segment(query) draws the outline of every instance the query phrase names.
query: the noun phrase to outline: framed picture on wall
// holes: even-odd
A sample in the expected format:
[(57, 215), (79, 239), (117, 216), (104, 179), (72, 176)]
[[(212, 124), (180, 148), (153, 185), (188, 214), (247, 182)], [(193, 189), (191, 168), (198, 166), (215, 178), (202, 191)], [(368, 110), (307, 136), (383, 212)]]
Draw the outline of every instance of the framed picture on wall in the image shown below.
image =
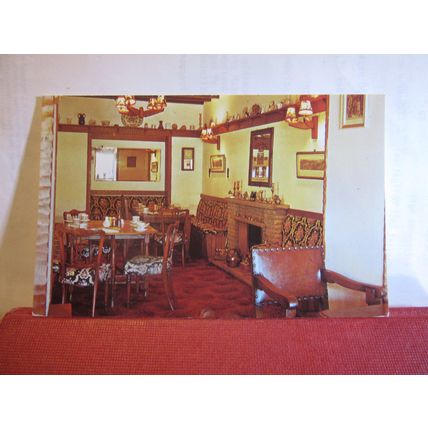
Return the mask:
[(211, 155), (210, 158), (210, 172), (221, 173), (225, 172), (225, 169), (226, 159), (225, 155)]
[(357, 94), (351, 95), (341, 95), (340, 102), (340, 128), (365, 127), (365, 119), (367, 107), (366, 104), (367, 100), (365, 95)]
[(183, 147), (182, 150), (182, 161), (181, 170), (184, 171), (193, 171), (194, 169), (194, 148), (187, 148)]
[(306, 179), (317, 179), (322, 180), (324, 179), (325, 165), (325, 152), (296, 152), (296, 174), (297, 178)]

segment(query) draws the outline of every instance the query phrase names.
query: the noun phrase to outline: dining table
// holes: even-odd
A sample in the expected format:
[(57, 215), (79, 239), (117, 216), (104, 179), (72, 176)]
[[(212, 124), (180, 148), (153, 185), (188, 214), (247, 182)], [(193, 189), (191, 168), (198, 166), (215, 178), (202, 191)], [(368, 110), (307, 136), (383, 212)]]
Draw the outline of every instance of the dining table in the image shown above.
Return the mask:
[(114, 306), (114, 299), (116, 292), (117, 251), (117, 241), (122, 240), (124, 244), (123, 246), (124, 252), (124, 258), (126, 261), (127, 255), (127, 240), (141, 240), (141, 253), (147, 255), (149, 254), (149, 246), (151, 238), (159, 231), (150, 224), (149, 224), (143, 229), (137, 227), (137, 223), (135, 223), (130, 220), (124, 220), (121, 227), (115, 227), (111, 226), (107, 227), (103, 226), (103, 221), (99, 220), (90, 220), (78, 226), (95, 232), (89, 239), (94, 240), (99, 239), (99, 234), (97, 237), (97, 231), (102, 230), (111, 243), (111, 265), (112, 285), (111, 300), (110, 304), (112, 309)]

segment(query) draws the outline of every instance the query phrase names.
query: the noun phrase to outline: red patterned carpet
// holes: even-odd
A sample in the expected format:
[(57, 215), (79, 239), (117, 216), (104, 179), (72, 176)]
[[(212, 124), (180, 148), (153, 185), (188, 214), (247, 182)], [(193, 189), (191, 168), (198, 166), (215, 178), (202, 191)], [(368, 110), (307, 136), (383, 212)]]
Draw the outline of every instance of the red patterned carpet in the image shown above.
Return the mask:
[[(118, 285), (117, 290), (116, 304), (114, 309), (106, 311), (103, 305), (103, 287), (101, 287), (97, 300), (96, 318), (105, 316), (121, 318), (207, 318), (226, 319), (255, 318), (254, 300), (251, 288), (203, 260), (187, 262), (183, 269), (178, 262), (173, 269), (173, 281), (177, 299), (176, 311), (171, 311), (163, 287), (161, 280), (152, 279), (146, 298), (141, 292), (138, 297), (133, 288), (131, 295), (131, 307), (126, 309), (126, 285)], [(73, 293), (73, 316), (89, 316), (92, 290), (76, 289)], [(53, 301), (59, 303), (59, 290), (55, 290)]]

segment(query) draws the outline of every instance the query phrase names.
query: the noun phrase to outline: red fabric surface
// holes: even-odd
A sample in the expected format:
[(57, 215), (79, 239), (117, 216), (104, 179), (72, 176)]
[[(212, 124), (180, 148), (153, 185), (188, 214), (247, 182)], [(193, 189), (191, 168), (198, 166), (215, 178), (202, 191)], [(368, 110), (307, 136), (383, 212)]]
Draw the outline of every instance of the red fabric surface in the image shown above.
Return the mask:
[(6, 374), (428, 374), (428, 307), (418, 311), (408, 310), (410, 316), (406, 316), (406, 309), (392, 309), (390, 318), (334, 319), (248, 319), (216, 320), (120, 319), (56, 318), (32, 318), (30, 309), (23, 308), (12, 311), (5, 316), (0, 325), (0, 373)]

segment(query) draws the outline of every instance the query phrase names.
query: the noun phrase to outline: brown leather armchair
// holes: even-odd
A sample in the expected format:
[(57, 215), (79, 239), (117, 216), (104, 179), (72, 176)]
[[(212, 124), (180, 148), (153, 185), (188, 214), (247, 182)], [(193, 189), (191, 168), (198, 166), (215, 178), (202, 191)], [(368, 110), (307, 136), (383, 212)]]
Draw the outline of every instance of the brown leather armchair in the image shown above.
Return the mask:
[(324, 269), (322, 247), (294, 248), (255, 246), (252, 250), (252, 263), (253, 283), (256, 295), (256, 305), (259, 306), (268, 301), (277, 302), (286, 309), (286, 317), (293, 317), (310, 312), (314, 313), (328, 309), (328, 296), (327, 283), (335, 283), (348, 288), (366, 293), (366, 301), (368, 305), (384, 303), (386, 293), (383, 287), (357, 282), (337, 273)]

